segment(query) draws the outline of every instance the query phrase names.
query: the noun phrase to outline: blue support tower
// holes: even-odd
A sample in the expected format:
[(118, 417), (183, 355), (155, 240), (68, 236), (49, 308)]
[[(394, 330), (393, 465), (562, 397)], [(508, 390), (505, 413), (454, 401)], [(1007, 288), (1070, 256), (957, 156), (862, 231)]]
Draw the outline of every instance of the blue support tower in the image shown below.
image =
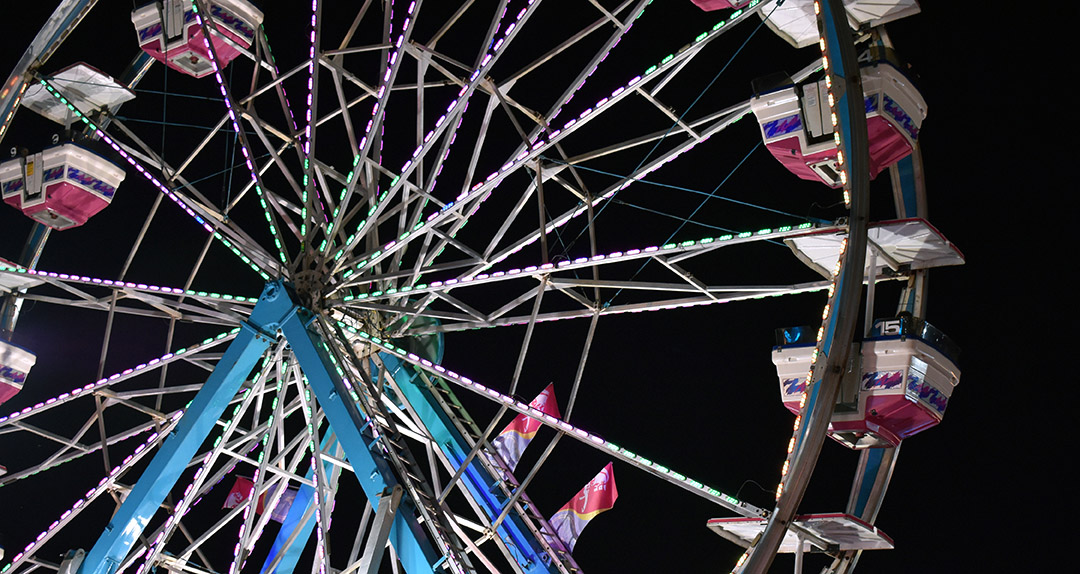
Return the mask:
[[(404, 397), (423, 421), (427, 430), (449, 460), (458, 466), (467, 456), (471, 449), (452, 421), (434, 398), (431, 391), (420, 378), (417, 372), (395, 356), (388, 353), (381, 353), (380, 357), (388, 373), (397, 383)], [(496, 530), (523, 572), (530, 574), (544, 572), (559, 572), (558, 567), (546, 559), (547, 553), (516, 512), (511, 512)], [(474, 456), (461, 479), (473, 498), (482, 508), (489, 520), (494, 521), (499, 515), (508, 501), (499, 487), (500, 479), (492, 476)]]
[[(398, 483), (386, 460), (374, 451), (374, 439), (363, 431), (365, 418), (349, 398), (321, 336), (310, 326), (315, 315), (300, 305), (290, 285), (281, 280), (268, 283), (249, 318), (183, 416), (175, 429), (164, 442), (128, 496), (79, 567), (78, 574), (114, 574), (183, 471), (256, 364), (259, 358), (281, 331), (289, 342), (310, 385), (369, 500), (376, 500), (381, 493)], [(401, 509), (394, 517), (389, 539), (408, 574), (432, 574), (439, 558), (406, 502)]]

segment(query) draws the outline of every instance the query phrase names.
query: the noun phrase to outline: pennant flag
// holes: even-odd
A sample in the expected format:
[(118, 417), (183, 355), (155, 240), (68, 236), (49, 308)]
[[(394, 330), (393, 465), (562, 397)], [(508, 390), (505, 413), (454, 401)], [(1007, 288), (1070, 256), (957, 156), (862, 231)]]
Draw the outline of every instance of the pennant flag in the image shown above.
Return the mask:
[[(246, 503), (250, 499), (254, 489), (254, 484), (252, 480), (241, 476), (237, 476), (234, 485), (230, 491), (223, 505), (223, 509), (231, 509)], [(281, 497), (271, 513), (271, 519), (283, 523), (298, 491), (292, 488), (287, 488)], [(270, 487), (257, 501), (256, 512), (260, 514), (264, 512), (265, 501), (272, 497), (280, 483)]]
[(553, 515), (550, 521), (556, 535), (567, 547), (572, 552), (580, 534), (591, 519), (600, 513), (611, 509), (618, 498), (618, 494), (613, 474), (613, 463), (608, 463), (601, 472), (597, 475), (572, 499)]
[[(271, 513), (271, 519), (279, 523), (283, 523), (298, 493), (298, 489), (290, 488), (285, 489)], [(258, 502), (257, 512), (261, 514), (263, 511), (265, 501), (272, 498), (277, 488), (281, 483), (278, 483), (271, 487), (265, 494), (261, 496)]]
[[(523, 414), (519, 414), (499, 435), (492, 440), (492, 445), (511, 471), (515, 469), (522, 454), (542, 425), (540, 421)], [(550, 416), (561, 418), (554, 392), (552, 382), (528, 405)]]
[(237, 476), (235, 480), (234, 485), (230, 491), (223, 505), (223, 509), (231, 509), (243, 504), (250, 499), (254, 488), (254, 483), (248, 478)]

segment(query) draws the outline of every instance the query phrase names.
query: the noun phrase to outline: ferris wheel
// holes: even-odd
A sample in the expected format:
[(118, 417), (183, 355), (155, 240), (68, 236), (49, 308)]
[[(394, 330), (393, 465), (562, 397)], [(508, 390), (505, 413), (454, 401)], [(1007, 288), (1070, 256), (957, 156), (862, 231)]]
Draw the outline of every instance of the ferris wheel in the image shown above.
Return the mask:
[[(740, 472), (701, 478), (678, 464), (701, 465), (665, 452), (644, 452), (605, 431), (604, 420), (620, 416), (613, 390), (644, 395), (653, 407), (672, 395), (649, 387), (650, 373), (618, 386), (594, 366), (603, 338), (650, 355), (672, 353), (689, 317), (786, 296), (833, 293), (850, 225), (836, 210), (807, 217), (809, 201), (723, 187), (754, 152), (794, 184), (786, 163), (793, 108), (805, 127), (795, 174), (825, 189), (846, 187), (829, 117), (821, 52), (791, 49), (787, 82), (764, 84), (748, 99), (749, 82), (777, 69), (750, 69), (743, 51), (805, 21), (775, 2), (729, 2), (717, 13), (686, 9), (681, 20), (647, 0), (582, 2), (573, 12), (551, 1), (432, 2), (323, 2), (261, 9), (246, 0), (165, 0), (119, 16), (87, 1), (68, 0), (57, 8), (3, 87), (0, 134), (14, 151), (0, 166), (5, 225), (27, 241), (3, 240), (3, 366), (22, 370), (0, 393), (0, 504), (21, 511), (18, 540), (6, 532), (0, 572), (293, 572), (576, 572), (587, 569), (551, 522), (557, 504), (610, 460), (646, 479), (661, 496), (680, 496), (730, 518), (708, 525), (740, 551), (773, 525), (781, 507), (739, 498)], [(856, 262), (857, 283), (895, 282), (902, 299), (898, 319), (875, 322), (870, 288), (863, 354), (893, 356), (903, 339), (907, 360), (838, 379), (837, 414), (821, 419), (832, 438), (863, 453), (848, 509), (841, 517), (790, 516), (770, 553), (815, 547), (829, 555), (831, 572), (850, 572), (861, 550), (892, 546), (873, 525), (901, 440), (938, 422), (959, 375), (949, 341), (922, 321), (926, 269), (963, 262), (959, 252), (925, 221), (915, 97), (892, 90), (905, 79), (871, 56), (881, 109), (877, 131), (894, 137), (871, 152), (871, 171), (890, 169), (899, 210), (895, 221), (870, 225), (870, 263)], [(539, 422), (553, 438), (515, 470), (491, 445), (503, 425), (519, 414)], [(797, 370), (808, 369), (815, 346), (796, 328), (774, 353), (784, 404), (799, 415)], [(562, 417), (540, 410), (528, 400), (552, 380)], [(927, 364), (912, 396), (888, 377), (910, 380), (915, 359)], [(734, 61), (735, 87), (712, 86)], [(864, 41), (888, 45), (868, 24)], [(694, 432), (665, 418), (672, 436)], [(908, 15), (914, 2), (898, 2), (893, 17)], [(779, 409), (774, 400), (749, 409)]]

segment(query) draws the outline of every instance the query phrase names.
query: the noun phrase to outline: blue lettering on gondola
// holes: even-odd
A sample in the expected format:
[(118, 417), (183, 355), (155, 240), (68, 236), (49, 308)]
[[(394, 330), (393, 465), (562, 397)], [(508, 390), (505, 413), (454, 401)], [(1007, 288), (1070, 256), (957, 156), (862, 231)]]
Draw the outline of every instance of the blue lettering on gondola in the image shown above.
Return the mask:
[(11, 367), (5, 366), (0, 366), (0, 380), (5, 380), (17, 384), (23, 384), (26, 378), (26, 373), (17, 370)]
[(765, 123), (764, 128), (765, 138), (769, 139), (801, 129), (802, 125), (800, 116), (797, 112), (796, 114)]
[(21, 191), (24, 183), (22, 178), (17, 179), (6, 182), (3, 184), (2, 193), (5, 197), (9, 195), (15, 194)]
[(43, 182), (49, 182), (56, 179), (63, 177), (64, 168), (63, 166), (59, 166), (46, 170), (43, 174)]
[(865, 113), (869, 114), (877, 110), (878, 108), (877, 100), (876, 95), (872, 95), (866, 97), (864, 101)]
[(783, 379), (782, 384), (785, 395), (799, 395), (806, 390), (807, 379), (803, 378), (795, 378), (791, 379)]
[(900, 385), (902, 378), (902, 371), (882, 371), (878, 372), (870, 372), (862, 374), (862, 389), (869, 390), (876, 388), (883, 389), (890, 389)]
[(924, 381), (917, 375), (909, 373), (906, 396), (915, 397), (921, 402), (927, 405), (940, 414), (944, 413), (947, 407), (948, 399), (942, 392)]
[(107, 199), (111, 199), (115, 192), (116, 188), (74, 167), (68, 166), (68, 178), (85, 186), (101, 194)]
[(918, 138), (919, 128), (908, 114), (893, 100), (887, 95), (883, 95), (884, 101), (884, 111), (903, 129), (907, 132), (910, 137), (914, 140)]
[(252, 40), (254, 36), (254, 30), (244, 21), (238, 17), (228, 12), (220, 6), (216, 5), (211, 5), (211, 11), (212, 17), (237, 32), (244, 37)]
[(148, 40), (161, 35), (163, 28), (161, 22), (157, 22), (143, 29), (138, 31), (138, 33), (140, 44)]

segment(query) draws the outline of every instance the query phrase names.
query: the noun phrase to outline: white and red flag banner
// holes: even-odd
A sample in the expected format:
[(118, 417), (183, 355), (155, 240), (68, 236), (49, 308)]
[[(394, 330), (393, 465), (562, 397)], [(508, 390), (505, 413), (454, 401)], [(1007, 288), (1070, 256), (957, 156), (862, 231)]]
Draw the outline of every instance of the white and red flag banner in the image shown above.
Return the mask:
[[(250, 498), (254, 489), (254, 484), (252, 480), (238, 475), (223, 505), (224, 509), (231, 509), (247, 502)], [(298, 491), (292, 488), (287, 488), (278, 501), (271, 514), (271, 518), (281, 524), (287, 515)], [(264, 512), (264, 506), (267, 500), (271, 499), (279, 484), (274, 484), (264, 494), (260, 496), (257, 502), (256, 512), (260, 514)]]
[(254, 483), (248, 478), (237, 476), (233, 486), (228, 495), (223, 505), (223, 509), (231, 509), (244, 503), (251, 498), (254, 487)]
[(572, 551), (580, 534), (591, 519), (600, 513), (611, 509), (618, 497), (618, 493), (613, 474), (613, 463), (608, 463), (601, 472), (597, 475), (571, 500), (552, 516), (550, 523), (559, 539)]
[[(519, 414), (499, 435), (492, 440), (492, 445), (496, 451), (507, 465), (508, 469), (512, 472), (516, 467), (522, 454), (542, 425), (540, 421), (523, 414)], [(554, 394), (553, 383), (551, 383), (528, 405), (547, 415), (561, 418), (557, 403)]]

